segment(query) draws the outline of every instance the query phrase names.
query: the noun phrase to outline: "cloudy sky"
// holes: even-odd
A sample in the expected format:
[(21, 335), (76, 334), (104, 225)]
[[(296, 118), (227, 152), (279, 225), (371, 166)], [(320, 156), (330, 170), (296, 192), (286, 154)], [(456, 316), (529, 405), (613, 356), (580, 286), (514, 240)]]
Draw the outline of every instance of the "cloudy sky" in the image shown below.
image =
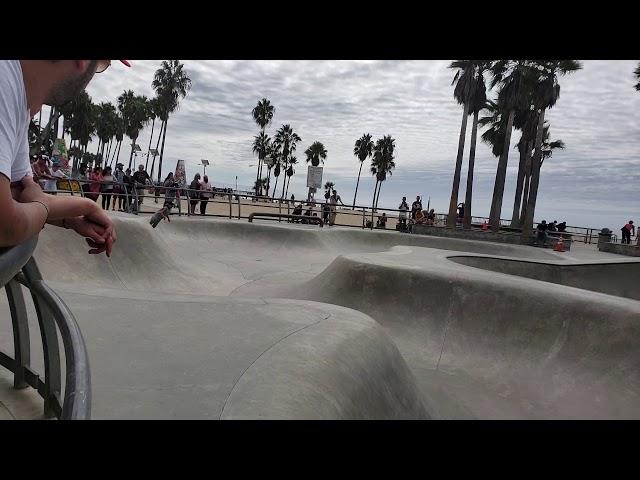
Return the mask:
[[(367, 132), (376, 139), (388, 133), (397, 140), (396, 170), (381, 190), (380, 205), (396, 209), (402, 196), (431, 198), (431, 206), (442, 213), (447, 209), (457, 148), (462, 109), (453, 98), (451, 83), (453, 72), (444, 61), (183, 61), (194, 85), (178, 111), (169, 119), (163, 173), (174, 170), (177, 159), (185, 159), (188, 173), (193, 176), (202, 157), (214, 162), (208, 172), (216, 184), (234, 184), (237, 174), (239, 185), (251, 185), (255, 179), (256, 160), (251, 151), (252, 138), (258, 131), (250, 112), (260, 98), (268, 97), (277, 110), (268, 133), (272, 135), (281, 124), (290, 124), (303, 140), (297, 150), (299, 161), (304, 159), (303, 151), (314, 141), (321, 141), (328, 151), (323, 180), (334, 181), (344, 201), (352, 203), (359, 163), (352, 153), (355, 140)], [(640, 219), (640, 92), (634, 91), (633, 71), (638, 61), (583, 61), (583, 69), (561, 80), (561, 98), (548, 115), (552, 139), (562, 139), (566, 146), (543, 165), (536, 219), (567, 221), (570, 225), (617, 228), (630, 218)], [(134, 61), (131, 70), (115, 64), (105, 74), (96, 76), (87, 90), (95, 102), (113, 101), (125, 88), (152, 97), (151, 80), (161, 60)], [(474, 215), (488, 216), (497, 160), (486, 145), (478, 143), (474, 187)], [(518, 158), (516, 149), (511, 151), (502, 217), (511, 217)], [(365, 164), (358, 194), (358, 204), (370, 204), (374, 183)], [(303, 160), (290, 184), (297, 198), (306, 197), (306, 168)], [(463, 201), (470, 132), (469, 121), (460, 196)], [(146, 152), (151, 128), (147, 128), (138, 140)], [(121, 160), (129, 158), (123, 144)], [(513, 134), (512, 144), (516, 143), (520, 133)]]

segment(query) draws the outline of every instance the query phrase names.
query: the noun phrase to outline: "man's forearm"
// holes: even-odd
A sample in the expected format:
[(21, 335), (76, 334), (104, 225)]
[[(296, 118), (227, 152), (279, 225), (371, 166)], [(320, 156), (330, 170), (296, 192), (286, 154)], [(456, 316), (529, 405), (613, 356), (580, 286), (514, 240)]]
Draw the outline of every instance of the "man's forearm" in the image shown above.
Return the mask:
[(55, 221), (64, 219), (65, 218), (76, 217), (85, 215), (97, 208), (97, 204), (89, 199), (80, 197), (64, 196), (56, 196), (48, 195), (43, 192), (42, 195), (42, 199), (37, 199), (44, 202), (49, 208), (49, 220)]
[(35, 202), (21, 204), (15, 203), (11, 213), (3, 213), (3, 220), (0, 224), (0, 246), (12, 246), (17, 245), (31, 238), (39, 233), (44, 225), (47, 217), (47, 211), (45, 207), (39, 203)]

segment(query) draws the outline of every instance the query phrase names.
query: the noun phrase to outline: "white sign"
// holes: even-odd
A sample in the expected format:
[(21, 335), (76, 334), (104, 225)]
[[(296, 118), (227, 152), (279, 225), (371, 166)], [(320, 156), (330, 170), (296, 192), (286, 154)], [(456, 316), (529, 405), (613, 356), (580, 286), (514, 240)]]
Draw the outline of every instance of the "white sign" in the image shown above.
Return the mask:
[(322, 183), (323, 167), (308, 166), (307, 187), (311, 188), (315, 188), (317, 189), (322, 187)]

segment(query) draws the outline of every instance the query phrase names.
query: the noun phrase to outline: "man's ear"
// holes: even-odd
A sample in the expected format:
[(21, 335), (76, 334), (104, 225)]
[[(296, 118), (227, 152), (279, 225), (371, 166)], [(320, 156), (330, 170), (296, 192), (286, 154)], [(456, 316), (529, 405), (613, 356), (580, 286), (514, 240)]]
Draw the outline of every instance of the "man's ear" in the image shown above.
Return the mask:
[(90, 62), (90, 60), (74, 60), (74, 67), (78, 72), (79, 73), (84, 73), (86, 70)]

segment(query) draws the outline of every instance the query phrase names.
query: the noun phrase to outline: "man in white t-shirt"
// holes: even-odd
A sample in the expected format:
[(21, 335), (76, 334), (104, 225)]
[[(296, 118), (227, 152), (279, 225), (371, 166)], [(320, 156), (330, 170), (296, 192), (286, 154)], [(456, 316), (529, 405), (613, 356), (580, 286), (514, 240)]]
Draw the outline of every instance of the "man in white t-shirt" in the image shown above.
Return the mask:
[(96, 203), (87, 198), (46, 195), (33, 178), (29, 159), (28, 130), (30, 119), (38, 113), (44, 104), (56, 107), (62, 106), (83, 91), (96, 73), (101, 73), (109, 67), (111, 60), (0, 60), (0, 213), (0, 247), (13, 246), (21, 243), (38, 234), (46, 223), (57, 226), (72, 229), (85, 238), (91, 248), (89, 254), (105, 253), (109, 256), (116, 239), (116, 232), (112, 221)]
[(52, 163), (51, 176), (53, 178), (45, 181), (45, 186), (44, 190), (54, 195), (57, 193), (57, 180), (63, 178), (68, 178), (60, 168), (60, 163), (56, 161), (52, 162)]

